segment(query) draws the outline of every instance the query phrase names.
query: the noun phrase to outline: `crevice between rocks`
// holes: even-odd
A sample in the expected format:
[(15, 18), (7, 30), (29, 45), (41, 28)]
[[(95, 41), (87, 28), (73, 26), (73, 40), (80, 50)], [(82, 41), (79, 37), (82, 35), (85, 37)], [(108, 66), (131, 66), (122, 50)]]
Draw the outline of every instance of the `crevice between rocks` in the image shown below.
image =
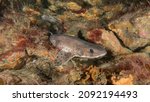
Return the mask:
[(150, 44), (146, 44), (146, 45), (139, 47), (133, 50), (133, 52), (139, 52), (149, 46), (150, 46)]
[(126, 48), (134, 52), (139, 52), (144, 49), (148, 46), (150, 46), (150, 44), (149, 43), (143, 46), (137, 48), (133, 50), (124, 44), (124, 43), (121, 38), (119, 38), (118, 34), (115, 32), (111, 30), (107, 27), (105, 27), (106, 32), (107, 31), (109, 31), (113, 32), (113, 33), (118, 40), (122, 47)]
[(106, 32), (107, 31), (111, 31), (115, 36), (118, 40), (122, 47), (126, 48), (132, 51), (129, 47), (125, 45), (121, 38), (119, 38), (119, 37), (116, 32), (115, 32), (111, 30), (107, 27), (105, 27)]

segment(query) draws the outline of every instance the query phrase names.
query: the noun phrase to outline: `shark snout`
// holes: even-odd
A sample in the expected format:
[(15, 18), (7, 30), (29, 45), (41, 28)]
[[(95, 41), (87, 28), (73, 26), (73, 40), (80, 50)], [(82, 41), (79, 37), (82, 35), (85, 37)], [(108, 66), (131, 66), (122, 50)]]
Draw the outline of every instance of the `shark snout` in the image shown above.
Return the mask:
[(106, 55), (107, 53), (107, 51), (105, 49), (101, 51), (100, 57), (102, 57)]

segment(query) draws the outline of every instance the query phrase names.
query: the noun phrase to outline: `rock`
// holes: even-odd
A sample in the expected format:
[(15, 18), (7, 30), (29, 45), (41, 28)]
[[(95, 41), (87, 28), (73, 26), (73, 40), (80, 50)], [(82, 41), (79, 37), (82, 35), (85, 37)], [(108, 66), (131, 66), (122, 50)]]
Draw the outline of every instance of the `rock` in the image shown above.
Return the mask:
[[(117, 20), (113, 21), (108, 25), (109, 29), (116, 33), (123, 42), (124, 43), (126, 47), (128, 47), (132, 50), (136, 50), (137, 48), (142, 47), (150, 43), (148, 31), (149, 29), (149, 14), (150, 10), (148, 9), (145, 10), (145, 11), (141, 13), (141, 11), (137, 11), (137, 12), (124, 15), (124, 16)], [(143, 22), (147, 21), (147, 23), (145, 23)], [(140, 20), (140, 22), (137, 21)], [(144, 36), (146, 37), (141, 37)], [(140, 23), (141, 21), (142, 23)]]
[(66, 3), (67, 8), (73, 11), (79, 11), (81, 9), (81, 5), (80, 7), (77, 3), (73, 2), (70, 2)]
[(135, 16), (131, 21), (133, 25), (134, 25), (137, 30), (137, 34), (142, 38), (149, 39), (150, 41), (150, 21), (149, 23), (150, 19), (150, 8), (145, 10), (144, 11), (144, 12), (139, 11), (140, 13)]
[[(48, 37), (46, 33), (47, 33), (46, 31), (41, 29), (33, 28), (32, 27), (28, 29), (26, 28), (24, 28), (24, 22), (22, 22), (23, 23), (21, 27), (20, 24), (21, 26), (21, 22), (18, 21), (20, 23), (12, 23), (9, 19), (5, 18), (1, 24), (0, 26), (2, 26), (0, 30), (1, 30), (2, 34), (0, 36), (0, 69), (17, 69), (22, 68), (25, 64), (28, 56), (32, 56), (32, 55), (41, 57), (45, 56), (48, 59), (53, 60), (54, 53), (53, 52), (55, 51), (48, 51), (52, 48), (50, 45), (48, 41)], [(19, 20), (21, 19), (18, 16)], [(18, 26), (19, 24), (19, 28)]]
[(68, 77), (69, 83), (72, 84), (76, 84), (74, 83), (78, 80), (80, 80), (81, 74), (81, 72), (76, 70), (72, 69), (69, 74)]
[(51, 78), (51, 74), (53, 74), (51, 72), (53, 71), (53, 67), (51, 63), (48, 59), (42, 57), (40, 58), (36, 57), (38, 58), (31, 58), (29, 62), (28, 60), (28, 63), (23, 67), (27, 68), (32, 69), (32, 66), (34, 70), (34, 68), (38, 70), (39, 70), (40, 73), (45, 76)]
[(13, 28), (13, 24), (15, 24), (9, 19), (4, 19), (0, 26), (4, 26), (3, 27), (1, 30), (2, 34), (0, 36), (0, 41), (1, 39), (0, 44), (1, 49), (0, 52), (0, 69), (12, 69), (17, 68), (15, 69), (22, 68), (20, 67), (24, 64), (25, 60), (24, 61), (25, 55), (25, 49), (27, 41), (27, 39), (23, 36), (25, 35), (18, 34), (17, 36), (16, 30), (17, 29)]
[(92, 21), (90, 20), (97, 22), (95, 21), (99, 22), (97, 20), (101, 19), (99, 18), (104, 12), (104, 11), (96, 7), (93, 7), (89, 9), (84, 13), (79, 14), (76, 16), (80, 16), (87, 20), (89, 21), (87, 22)]
[(105, 72), (101, 71), (98, 67), (94, 66), (90, 65), (92, 66), (85, 67), (81, 70), (84, 70), (82, 72), (84, 73), (81, 73), (80, 78), (80, 80), (76, 80), (75, 83), (76, 84), (92, 84), (97, 85), (95, 84), (99, 85), (97, 84), (102, 85), (106, 85), (107, 83), (106, 75)]
[(9, 72), (9, 70), (5, 71), (0, 73), (0, 80), (1, 80), (0, 84), (7, 85), (14, 85), (20, 82), (22, 80), (20, 78), (13, 74)]
[(142, 53), (133, 53), (135, 54), (131, 54), (120, 57), (115, 65), (116, 71), (114, 72), (118, 72), (119, 70), (120, 74), (126, 75), (124, 76), (129, 75), (131, 74), (133, 78), (133, 84), (147, 84), (145, 83), (150, 82), (150, 58), (148, 54)]
[(97, 68), (99, 68), (105, 72), (105, 75), (111, 75), (111, 77), (106, 79), (109, 81), (108, 82), (107, 84), (124, 85), (131, 85), (129, 84), (137, 85), (141, 84), (142, 85), (148, 84), (150, 81), (150, 58), (149, 54), (143, 53), (132, 53), (130, 54), (122, 55), (114, 58), (112, 61), (106, 62), (102, 64)]
[(9, 52), (7, 53), (2, 55), (2, 60), (0, 62), (0, 69), (18, 69), (22, 68), (25, 64), (26, 60), (25, 62), (26, 59), (25, 54), (25, 52)]
[(43, 76), (39, 75), (36, 71), (36, 69), (33, 70), (35, 71), (28, 69), (23, 69), (19, 70), (6, 70), (2, 72), (0, 72), (0, 79), (4, 82), (1, 84), (8, 85), (31, 85), (46, 84), (50, 84), (46, 81), (48, 81), (48, 79), (44, 80)]
[(104, 17), (106, 18), (104, 19), (111, 20), (118, 17), (119, 14), (120, 16), (120, 14), (125, 12), (124, 8), (125, 10), (126, 7), (121, 3), (117, 3), (119, 4), (109, 5), (105, 5), (103, 8), (105, 12)]
[(131, 53), (133, 51), (128, 50), (130, 49), (125, 48), (122, 46), (121, 45), (117, 38), (116, 37), (113, 33), (114, 32), (103, 30), (105, 29), (94, 29), (92, 30), (87, 33), (87, 38), (91, 41), (97, 44), (101, 44), (105, 47), (107, 48), (105, 49), (109, 49), (113, 54), (114, 55), (118, 55)]
[(133, 85), (133, 76), (131, 74), (126, 76), (124, 75), (121, 77), (122, 76), (118, 77), (120, 76), (115, 77), (117, 76), (112, 76), (111, 78), (113, 86), (114, 85)]
[(93, 6), (100, 5), (102, 4), (102, 0), (83, 0), (84, 2), (89, 4)]
[(40, 58), (31, 58), (29, 59), (28, 59), (26, 64), (24, 65), (22, 69), (14, 70), (5, 70), (0, 72), (0, 83), (3, 84), (10, 84), (8, 85), (12, 84), (15, 85), (19, 84), (20, 86), (20, 84), (27, 85), (25, 84), (29, 85), (44, 84), (51, 84), (52, 78), (52, 73), (54, 73), (53, 68), (51, 65), (49, 60)]
[(150, 46), (145, 47), (142, 51), (142, 52), (149, 53), (150, 55)]

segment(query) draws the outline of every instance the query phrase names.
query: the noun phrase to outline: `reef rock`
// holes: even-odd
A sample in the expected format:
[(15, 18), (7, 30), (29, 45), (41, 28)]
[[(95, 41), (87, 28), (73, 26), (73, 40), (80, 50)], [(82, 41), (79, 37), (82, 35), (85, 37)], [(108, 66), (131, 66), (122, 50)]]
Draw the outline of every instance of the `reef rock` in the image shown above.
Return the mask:
[(97, 44), (101, 44), (108, 49), (114, 54), (112, 55), (117, 55), (130, 53), (133, 52), (128, 49), (122, 46), (116, 37), (113, 32), (104, 30), (105, 29), (94, 29), (90, 31), (87, 33), (87, 38), (91, 41)]
[(146, 46), (146, 45), (150, 44), (149, 36), (150, 34), (149, 35), (150, 25), (149, 27), (150, 23), (149, 21), (150, 19), (150, 8), (147, 8), (147, 9), (136, 11), (138, 12), (134, 12), (127, 14), (116, 20), (111, 22), (108, 26), (110, 30), (111, 30), (121, 39), (125, 46), (131, 49), (131, 50), (135, 50), (140, 47)]

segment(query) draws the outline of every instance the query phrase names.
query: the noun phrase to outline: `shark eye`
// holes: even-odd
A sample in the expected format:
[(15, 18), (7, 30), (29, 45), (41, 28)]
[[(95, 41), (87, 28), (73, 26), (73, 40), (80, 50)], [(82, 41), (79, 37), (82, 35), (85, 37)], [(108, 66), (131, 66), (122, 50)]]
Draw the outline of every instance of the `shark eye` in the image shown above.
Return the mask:
[(92, 49), (90, 49), (90, 53), (94, 53), (94, 50)]

